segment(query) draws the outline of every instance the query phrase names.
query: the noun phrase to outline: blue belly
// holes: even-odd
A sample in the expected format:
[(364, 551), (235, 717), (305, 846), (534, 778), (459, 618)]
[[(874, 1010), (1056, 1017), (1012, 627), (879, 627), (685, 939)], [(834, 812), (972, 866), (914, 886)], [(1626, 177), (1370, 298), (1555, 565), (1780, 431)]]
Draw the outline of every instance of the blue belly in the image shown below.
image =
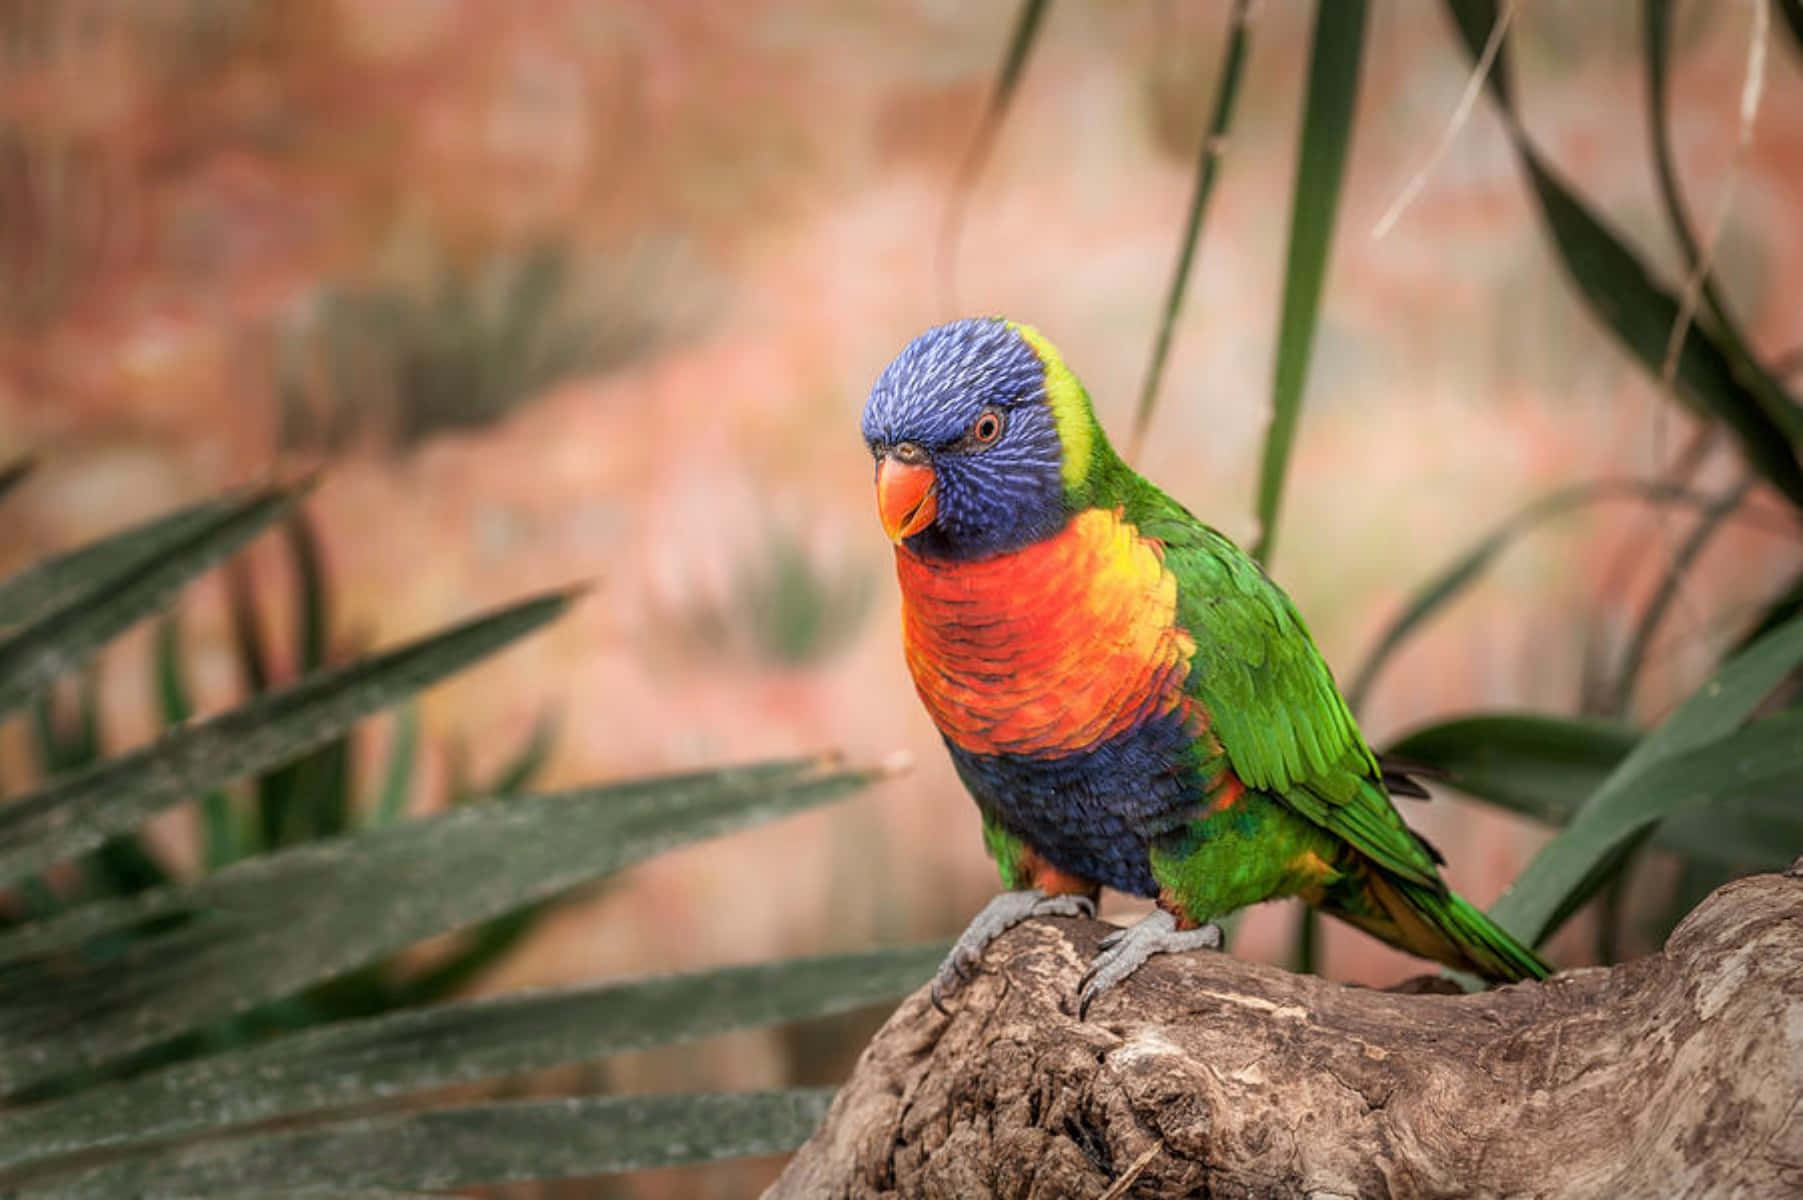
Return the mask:
[(974, 754), (946, 741), (957, 770), (982, 810), (1059, 869), (1126, 893), (1151, 897), (1158, 892), (1146, 849), (1151, 839), (1173, 831), (1195, 814), (1204, 801), (1204, 783), (1193, 754), (1193, 737), (1176, 713), (1149, 720), (1087, 751), (1057, 757)]

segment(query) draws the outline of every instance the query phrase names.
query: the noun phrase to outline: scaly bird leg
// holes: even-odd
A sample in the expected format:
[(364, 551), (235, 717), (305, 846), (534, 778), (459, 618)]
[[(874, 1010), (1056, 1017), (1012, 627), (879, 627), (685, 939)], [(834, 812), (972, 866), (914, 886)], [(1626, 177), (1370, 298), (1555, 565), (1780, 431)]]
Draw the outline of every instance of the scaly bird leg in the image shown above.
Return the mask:
[(945, 1014), (944, 998), (959, 989), (974, 972), (989, 944), (1016, 925), (1037, 916), (1095, 917), (1095, 902), (1087, 895), (1071, 893), (1048, 895), (1041, 889), (1005, 891), (995, 896), (964, 930), (938, 969), (932, 985), (931, 996), (934, 1006)]
[(1189, 929), (1179, 929), (1174, 915), (1160, 907), (1138, 922), (1106, 936), (1100, 943), (1101, 950), (1079, 984), (1079, 1019), (1085, 1019), (1092, 1003), (1101, 995), (1128, 978), (1154, 954), (1179, 953), (1200, 949), (1220, 949), (1224, 940), (1221, 928), (1212, 923)]

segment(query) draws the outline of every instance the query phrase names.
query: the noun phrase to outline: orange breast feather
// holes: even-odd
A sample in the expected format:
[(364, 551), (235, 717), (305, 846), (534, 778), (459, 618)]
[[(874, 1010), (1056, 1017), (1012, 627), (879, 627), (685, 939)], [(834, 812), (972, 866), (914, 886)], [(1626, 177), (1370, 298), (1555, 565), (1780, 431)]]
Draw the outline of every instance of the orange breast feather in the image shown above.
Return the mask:
[(920, 696), (942, 732), (970, 752), (1054, 755), (1087, 749), (1151, 717), (1186, 705), (1181, 689), (1194, 644), (1175, 624), (1177, 585), (1154, 542), (1140, 536), (1118, 511), (1092, 510), (1075, 517), (1060, 534), (1026, 548), (974, 562), (927, 561), (898, 546), (905, 653)]

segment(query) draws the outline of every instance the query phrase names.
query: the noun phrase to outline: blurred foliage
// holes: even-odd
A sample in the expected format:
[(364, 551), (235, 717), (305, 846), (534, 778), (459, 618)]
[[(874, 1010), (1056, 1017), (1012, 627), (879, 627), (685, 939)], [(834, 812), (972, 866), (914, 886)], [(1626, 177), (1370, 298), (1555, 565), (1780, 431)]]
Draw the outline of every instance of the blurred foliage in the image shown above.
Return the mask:
[(785, 668), (805, 666), (826, 658), (841, 649), (862, 626), (874, 594), (874, 578), (865, 567), (853, 561), (837, 565), (824, 561), (792, 527), (778, 524), (767, 530), (758, 549), (735, 565), (724, 601), (694, 600), (670, 620), (685, 642), (710, 654), (719, 649), (761, 664)]
[(1137, 458), (1155, 404), (1176, 322), (1180, 314), (1208, 206), (1232, 124), (1250, 36), (1251, 0), (1235, 0), (1229, 20), (1229, 27), (1207, 128), (1200, 138), (1200, 150), (1188, 214), (1176, 262), (1127, 445), (1129, 459)]
[[(591, 1174), (781, 1151), (804, 1138), (831, 1095), (818, 1089), (723, 1095), (609, 1096), (465, 1103), (421, 1111), (396, 1100), (742, 1028), (848, 1011), (904, 993), (926, 975), (944, 947), (911, 947), (469, 1002), (445, 999), (516, 940), (546, 904), (660, 851), (848, 794), (884, 774), (816, 757), (533, 795), (526, 790), (552, 744), (553, 726), (541, 720), (526, 745), (490, 780), (454, 771), (450, 805), (432, 816), (402, 821), (417, 748), (416, 718), (404, 710), (373, 792), (354, 771), (354, 726), (560, 616), (573, 594), (541, 595), (381, 654), (351, 655), (332, 637), (324, 557), (299, 507), (305, 487), (261, 489), (166, 515), (0, 579), (0, 713), (27, 707), (42, 783), (0, 805), (0, 1188), (18, 1195), (267, 1194), (276, 1189), (442, 1188), (505, 1180)], [(177, 616), (164, 616), (155, 641), (155, 680), (166, 731), (146, 747), (110, 755), (102, 727), (94, 652), (225, 559), (235, 641), (248, 699), (216, 716), (194, 720)], [(271, 525), (283, 530), (294, 577), (291, 667), (270, 649), (254, 585), (230, 556)], [(185, 877), (140, 830), (152, 816), (190, 800), (198, 805), (203, 872)], [(401, 952), (452, 930), (465, 932), (460, 946), (424, 962)], [(26, 462), (0, 465), (0, 493), (17, 489), (31, 469)], [(344, 1115), (379, 1101), (387, 1107), (376, 1121)]]
[(645, 250), (608, 257), (586, 257), (564, 244), (544, 243), (517, 253), (498, 253), (473, 266), (434, 264), (420, 286), (378, 285), (329, 289), (286, 332), (278, 381), (281, 443), (290, 448), (338, 450), (372, 429), (401, 451), (438, 432), (488, 425), (566, 379), (629, 365), (664, 343), (670, 319), (657, 302), (669, 254)]
[[(212, 789), (200, 796), (199, 855), (207, 872), (240, 860), (404, 817), (418, 764), (418, 715), (410, 706), (397, 715), (378, 789), (356, 778), (357, 730), (348, 730), (308, 753), (232, 787)], [(129, 1064), (131, 1070), (281, 1031), (443, 999), (496, 962), (531, 930), (544, 906), (534, 906), (470, 929), (458, 948), (434, 961), (392, 959), (370, 965), (355, 974), (233, 1019)], [(287, 667), (271, 649), (254, 583), (244, 559), (234, 559), (225, 568), (238, 670), (247, 698), (263, 695), (292, 678), (340, 665), (354, 657), (332, 631), (329, 576), (316, 531), (303, 510), (296, 508), (280, 523), (294, 587)], [(91, 768), (109, 756), (99, 703), (100, 664), (96, 661), (75, 680), (50, 684), (33, 701), (34, 748), (39, 774), (46, 781)], [(115, 837), (73, 865), (71, 878), (44, 894), (98, 899), (130, 896), (171, 883), (176, 875), (154, 843), (137, 832)], [(179, 609), (158, 620), (154, 657), (155, 704), (166, 731), (180, 728), (193, 719), (191, 672), (185, 661)], [(536, 723), (527, 741), (489, 780), (476, 782), (455, 771), (440, 808), (487, 796), (513, 794), (527, 789), (548, 758), (555, 725), (546, 717)]]
[[(1625, 912), (1659, 910), (1661, 934), (1708, 888), (1742, 870), (1771, 869), (1803, 853), (1803, 733), (1796, 704), (1803, 635), (1795, 584), (1767, 602), (1748, 634), (1730, 644), (1716, 674), (1654, 729), (1528, 714), (1473, 714), (1418, 730), (1394, 747), (1400, 757), (1432, 769), (1473, 796), (1562, 827), (1494, 909), (1504, 927), (1537, 945), (1599, 892), (1605, 899), (1598, 957), (1613, 961)], [(1627, 716), (1659, 625), (1712, 537), (1727, 521), (1747, 519), (1760, 483), (1788, 501), (1790, 512), (1771, 520), (1796, 557), (1803, 509), (1803, 409), (1787, 388), (1788, 365), (1761, 360), (1742, 333), (1690, 220), (1669, 147), (1668, 69), (1672, 25), (1670, 0), (1643, 0), (1641, 32), (1653, 157), (1664, 215), (1684, 256), (1687, 277), (1677, 290), (1660, 281), (1638, 253), (1562, 179), (1518, 120), (1503, 12), (1490, 0), (1443, 0), (1449, 18), (1500, 112), (1550, 244), (1575, 291), (1604, 330), (1709, 434), (1718, 431), (1737, 448), (1745, 472), (1733, 485), (1712, 493), (1689, 485), (1696, 463), (1683, 457), (1664, 478), (1581, 482), (1542, 498), (1510, 517), (1410, 596), (1348, 689), (1355, 707), (1369, 694), (1380, 668), (1432, 615), (1466, 591), (1511, 543), (1549, 518), (1615, 497), (1698, 510), (1689, 535), (1676, 546), (1602, 690), (1604, 712)], [(1257, 499), (1258, 558), (1269, 556), (1323, 288), (1340, 179), (1350, 144), (1363, 40), (1364, 4), (1319, 0), (1304, 98), (1272, 405)], [(1237, 7), (1228, 15), (1223, 61), (1190, 208), (1137, 416), (1134, 445), (1149, 423), (1183, 285), (1202, 234), (1202, 213), (1221, 155), (1248, 24)], [(964, 204), (1009, 92), (1027, 63), (1047, 6), (1025, 2), (991, 111), (948, 204), (954, 213)], [(1666, 897), (1627, 904), (1637, 855), (1650, 840), (1683, 861), (1678, 884)], [(1290, 958), (1312, 971), (1318, 939), (1310, 912)], [(1780, 9), (1792, 35), (1801, 27), (1789, 1)]]

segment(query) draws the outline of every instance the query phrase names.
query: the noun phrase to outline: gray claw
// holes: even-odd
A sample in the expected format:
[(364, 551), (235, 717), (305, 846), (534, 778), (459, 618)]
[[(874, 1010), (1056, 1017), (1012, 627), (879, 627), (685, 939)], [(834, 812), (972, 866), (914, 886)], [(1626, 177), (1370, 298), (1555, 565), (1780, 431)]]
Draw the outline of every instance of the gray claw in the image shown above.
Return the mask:
[(976, 915), (957, 940), (937, 971), (931, 989), (931, 1001), (942, 1014), (947, 1012), (943, 1002), (945, 997), (958, 990), (972, 975), (990, 943), (1016, 925), (1036, 916), (1095, 917), (1095, 903), (1087, 896), (1071, 894), (1048, 896), (1038, 889), (1001, 892)]
[(1178, 931), (1173, 915), (1159, 908), (1134, 925), (1116, 931), (1101, 940), (1099, 953), (1079, 984), (1079, 1019), (1086, 1019), (1091, 1004), (1100, 996), (1128, 978), (1154, 954), (1179, 953), (1202, 949), (1219, 949), (1224, 941), (1220, 927), (1211, 923), (1194, 929)]

